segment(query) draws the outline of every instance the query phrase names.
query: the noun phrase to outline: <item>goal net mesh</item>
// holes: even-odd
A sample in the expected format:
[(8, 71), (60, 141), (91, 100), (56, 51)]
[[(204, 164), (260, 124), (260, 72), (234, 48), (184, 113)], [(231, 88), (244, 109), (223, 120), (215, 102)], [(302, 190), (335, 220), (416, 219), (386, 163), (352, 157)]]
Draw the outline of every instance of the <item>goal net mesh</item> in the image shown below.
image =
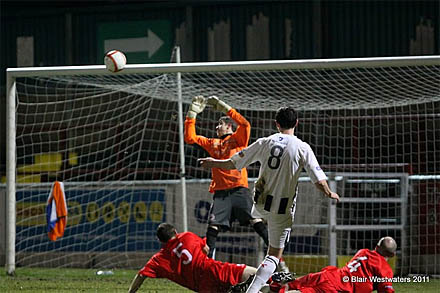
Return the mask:
[[(17, 198), (16, 261), (18, 266), (36, 266), (102, 268), (140, 268), (160, 246), (154, 234), (158, 224), (165, 221), (174, 224), (180, 232), (183, 228), (183, 209), (187, 210), (189, 231), (205, 237), (209, 207), (213, 197), (208, 191), (210, 173), (197, 166), (197, 159), (208, 155), (200, 146), (184, 144), (187, 205), (182, 207), (181, 173), (179, 148), (178, 80), (176, 73), (160, 74), (110, 74), (17, 78), (16, 137), (17, 171)], [(332, 178), (344, 172), (343, 180), (336, 182), (337, 190), (342, 197), (358, 199), (337, 205), (337, 224), (355, 228), (337, 231), (338, 266), (361, 248), (373, 248), (380, 237), (388, 235), (395, 237), (399, 246), (395, 266), (396, 272), (439, 274), (440, 232), (438, 223), (439, 211), (440, 183), (436, 176), (440, 170), (440, 69), (439, 65), (423, 66), (388, 67), (386, 63), (379, 68), (260, 70), (182, 72), (181, 85), (184, 116), (194, 95), (215, 95), (238, 110), (251, 124), (251, 142), (275, 132), (274, 113), (280, 106), (291, 105), (298, 111), (299, 119), (296, 135), (311, 145), (322, 167)], [(298, 205), (291, 241), (286, 247), (285, 258), (290, 270), (300, 274), (317, 271), (329, 263), (329, 204), (304, 175), (299, 185)], [(219, 234), (217, 242), (217, 259), (257, 266), (266, 248), (252, 228), (233, 222), (231, 231)], [(53, 242), (48, 239), (45, 210), (51, 184), (56, 180), (64, 182), (69, 215), (64, 236)], [(221, 114), (209, 108), (197, 116), (196, 129), (198, 135), (216, 137), (215, 127)], [(409, 192), (402, 195), (406, 182), (388, 180), (388, 176), (356, 177), (359, 173), (383, 174), (396, 173), (409, 175)], [(248, 167), (249, 178), (258, 177), (258, 165)]]

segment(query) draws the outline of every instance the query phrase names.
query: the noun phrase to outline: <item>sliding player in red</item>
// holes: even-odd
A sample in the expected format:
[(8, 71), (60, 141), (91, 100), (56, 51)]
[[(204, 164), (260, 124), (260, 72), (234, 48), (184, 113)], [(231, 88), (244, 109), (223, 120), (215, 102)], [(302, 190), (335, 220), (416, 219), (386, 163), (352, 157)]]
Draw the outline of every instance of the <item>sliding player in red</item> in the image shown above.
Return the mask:
[(387, 261), (395, 255), (397, 245), (394, 239), (390, 237), (384, 237), (379, 240), (375, 250), (363, 249), (359, 250), (353, 258), (344, 267), (339, 269), (333, 266), (326, 267), (321, 271), (317, 273), (312, 273), (285, 284), (282, 283), (294, 279), (289, 274), (277, 273), (272, 276), (271, 292), (292, 292), (313, 293), (317, 292), (328, 293), (347, 292), (366, 293), (375, 290), (380, 293), (390, 293), (395, 292), (392, 286), (393, 271)]
[(177, 283), (184, 287), (197, 292), (227, 292), (231, 287), (247, 280), (251, 280), (250, 276), (256, 272), (256, 268), (240, 264), (235, 264), (217, 261), (207, 256), (209, 249), (204, 240), (192, 232), (177, 233), (176, 229), (171, 224), (165, 223), (161, 223), (157, 229), (157, 236), (162, 244), (161, 250), (151, 257), (151, 258), (135, 277), (129, 289), (130, 293), (137, 291), (146, 278), (165, 278)]

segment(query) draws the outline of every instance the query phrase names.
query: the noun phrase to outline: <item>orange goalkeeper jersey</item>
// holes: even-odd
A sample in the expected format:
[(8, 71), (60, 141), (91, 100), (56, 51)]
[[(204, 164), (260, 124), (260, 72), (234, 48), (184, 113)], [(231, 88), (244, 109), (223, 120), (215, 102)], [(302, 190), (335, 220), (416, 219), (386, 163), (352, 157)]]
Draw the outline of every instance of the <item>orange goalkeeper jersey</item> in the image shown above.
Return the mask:
[[(237, 128), (235, 132), (222, 139), (220, 138), (208, 138), (196, 134), (195, 127), (196, 119), (187, 117), (185, 121), (185, 130), (184, 137), (186, 143), (191, 144), (195, 143), (199, 145), (207, 151), (211, 157), (218, 159), (228, 159), (237, 152), (247, 147), (250, 136), (250, 123), (233, 108), (226, 113), (237, 123)], [(212, 193), (218, 190), (223, 190), (241, 186), (248, 187), (248, 180), (246, 167), (239, 171), (235, 169), (231, 170), (212, 168), (212, 179), (209, 190)]]

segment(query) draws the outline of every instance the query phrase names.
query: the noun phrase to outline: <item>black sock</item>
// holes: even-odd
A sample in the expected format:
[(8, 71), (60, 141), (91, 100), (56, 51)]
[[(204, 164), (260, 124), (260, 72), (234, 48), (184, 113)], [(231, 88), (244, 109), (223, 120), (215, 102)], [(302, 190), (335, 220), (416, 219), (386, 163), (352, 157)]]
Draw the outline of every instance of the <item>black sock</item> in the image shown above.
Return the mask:
[(215, 245), (217, 236), (219, 232), (217, 229), (210, 227), (208, 227), (206, 235), (207, 239), (206, 243), (210, 249), (208, 255), (208, 257), (212, 258), (212, 256), (215, 250)]
[(262, 221), (256, 222), (258, 223), (253, 224), (253, 228), (260, 236), (263, 240), (266, 246), (270, 245), (269, 244), (268, 239), (268, 231), (266, 226)]

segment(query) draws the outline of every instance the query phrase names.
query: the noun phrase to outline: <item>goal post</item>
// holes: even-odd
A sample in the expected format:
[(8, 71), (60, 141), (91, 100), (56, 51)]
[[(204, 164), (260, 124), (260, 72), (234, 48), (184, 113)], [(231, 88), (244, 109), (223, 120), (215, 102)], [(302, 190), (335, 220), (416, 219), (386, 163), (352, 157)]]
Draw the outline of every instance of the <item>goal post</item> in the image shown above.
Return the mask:
[[(178, 114), (179, 136), (179, 144), (180, 166), (181, 179), (182, 201), (182, 206), (187, 206), (186, 181), (185, 175), (186, 175), (185, 163), (184, 140), (183, 114), (183, 107), (182, 86), (181, 73), (177, 71), (177, 85), (178, 107)], [(187, 210), (183, 209), (182, 213), (183, 219), (183, 231), (188, 231), (188, 221)], [(178, 45), (175, 49), (176, 51), (176, 63), (181, 63), (181, 59), (180, 48)]]
[[(286, 259), (291, 270), (300, 273), (318, 271), (324, 265), (339, 263), (340, 256), (371, 245), (383, 233), (394, 233), (400, 244), (397, 271), (404, 273), (440, 273), (431, 260), (439, 261), (440, 253), (432, 243), (440, 240), (440, 232), (432, 219), (437, 210), (436, 201), (426, 203), (420, 199), (438, 195), (440, 164), (438, 159), (440, 130), (440, 56), (396, 57), (260, 61), (175, 63), (171, 64), (129, 64), (119, 73), (111, 73), (102, 65), (82, 66), (19, 68), (7, 68), (7, 230), (6, 271), (13, 275), (16, 266), (36, 266), (100, 268), (138, 268), (159, 248), (153, 232), (161, 221), (172, 222), (180, 231), (189, 230), (201, 236), (206, 233), (207, 218), (212, 196), (208, 192), (210, 173), (197, 166), (197, 158), (208, 155), (200, 146), (184, 144), (182, 137), (184, 116), (194, 95), (216, 95), (239, 111), (251, 124), (251, 143), (276, 131), (273, 124), (274, 113), (280, 106), (291, 105), (297, 109), (300, 121), (295, 134), (311, 145), (324, 171), (333, 176), (353, 175), (370, 177), (331, 182), (343, 198), (342, 203), (334, 206), (316, 192), (305, 175), (299, 186), (298, 207), (291, 241), (286, 249)], [(252, 229), (233, 224), (230, 232), (219, 234), (218, 255), (220, 260), (258, 265), (262, 249), (258, 236)], [(50, 186), (56, 180), (64, 182), (69, 213), (65, 236), (51, 243), (46, 237), (44, 208)], [(196, 117), (197, 134), (214, 138), (216, 122), (222, 114), (208, 108)], [(382, 182), (390, 174), (408, 174), (410, 190), (406, 204), (394, 198), (406, 189), (404, 184)], [(248, 168), (251, 189), (259, 168), (254, 165)], [(375, 227), (371, 233), (364, 232), (368, 224)], [(384, 221), (374, 222), (380, 216)]]
[(13, 275), (15, 271), (15, 237), (16, 211), (15, 207), (16, 199), (15, 195), (16, 191), (15, 187), (16, 181), (16, 115), (16, 86), (15, 79), (9, 75), (7, 77), (7, 98), (6, 103), (7, 107), (6, 110), (7, 119), (6, 140), (6, 150), (7, 154), (6, 159), (6, 218), (6, 229), (5, 233), (6, 237), (5, 249), (6, 263), (6, 271), (8, 275)]

